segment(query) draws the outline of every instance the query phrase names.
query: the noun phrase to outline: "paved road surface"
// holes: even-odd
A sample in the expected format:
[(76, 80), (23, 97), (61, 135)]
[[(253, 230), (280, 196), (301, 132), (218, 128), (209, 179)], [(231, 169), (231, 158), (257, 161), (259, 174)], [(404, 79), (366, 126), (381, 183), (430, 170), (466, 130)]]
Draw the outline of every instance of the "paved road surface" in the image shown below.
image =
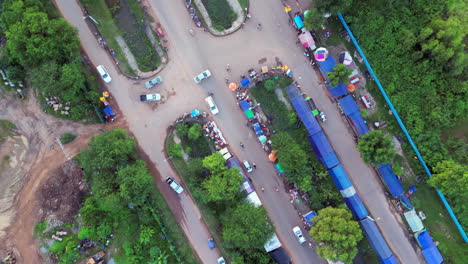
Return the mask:
[[(105, 65), (113, 79), (109, 87), (128, 121), (131, 130), (163, 177), (169, 175), (177, 177), (166, 161), (162, 148), (167, 126), (180, 114), (201, 107), (206, 108), (203, 99), (208, 92), (214, 92), (216, 101), (221, 112), (215, 119), (239, 158), (254, 161), (259, 169), (251, 175), (256, 188), (265, 187), (265, 192), (259, 194), (275, 225), (280, 238), (293, 258), (294, 263), (322, 263), (315, 252), (305, 246), (299, 245), (291, 230), (293, 226), (301, 224), (290, 202), (287, 193), (273, 191), (278, 186), (283, 187), (272, 166), (250, 129), (245, 127), (243, 114), (238, 110), (235, 99), (224, 83), (225, 76), (235, 81), (251, 67), (259, 68), (258, 60), (266, 58), (269, 66), (274, 65), (274, 58), (278, 57), (293, 69), (296, 77), (301, 76), (299, 82), (305, 92), (313, 96), (317, 103), (328, 115), (329, 119), (324, 128), (337, 152), (347, 154), (340, 156), (343, 162), (363, 199), (379, 225), (384, 231), (385, 236), (403, 263), (418, 263), (417, 257), (403, 231), (380, 190), (381, 188), (375, 175), (360, 159), (351, 137), (346, 135), (347, 129), (341, 121), (336, 106), (329, 101), (320, 87), (313, 71), (302, 54), (302, 49), (295, 44), (295, 34), (288, 24), (288, 18), (283, 12), (281, 3), (267, 0), (252, 1), (251, 6), (252, 19), (242, 30), (222, 38), (217, 38), (195, 28), (189, 17), (182, 1), (172, 1), (150, 0), (151, 5), (169, 36), (169, 55), (170, 61), (161, 74), (166, 81), (152, 90), (161, 93), (165, 98), (159, 105), (154, 103), (144, 104), (139, 102), (139, 94), (145, 93), (144, 82), (132, 81), (119, 74), (111, 59), (98, 44), (96, 40), (82, 19), (82, 14), (75, 1), (57, 0), (58, 5), (67, 20), (77, 27), (82, 44), (92, 62), (96, 65), (101, 64)], [(187, 237), (203, 263), (213, 263), (219, 255), (218, 251), (208, 249), (206, 242), (210, 236), (191, 197), (185, 193), (179, 197), (173, 193), (162, 190), (164, 195), (176, 216), (180, 216), (181, 225)], [(193, 81), (193, 76), (206, 69), (210, 69), (214, 76), (197, 86)], [(196, 30), (195, 37), (191, 36), (188, 31), (191, 27)], [(263, 29), (259, 32), (254, 26), (262, 22)], [(228, 62), (231, 66), (231, 73), (227, 74), (225, 67)], [(240, 140), (247, 146), (244, 150), (239, 147)]]

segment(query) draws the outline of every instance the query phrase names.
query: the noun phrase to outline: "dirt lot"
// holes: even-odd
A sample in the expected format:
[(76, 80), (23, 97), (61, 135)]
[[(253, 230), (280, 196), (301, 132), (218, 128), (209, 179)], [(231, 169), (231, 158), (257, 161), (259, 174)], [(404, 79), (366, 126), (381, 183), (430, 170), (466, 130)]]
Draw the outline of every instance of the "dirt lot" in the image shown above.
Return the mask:
[[(68, 160), (56, 142), (56, 138), (64, 133), (69, 132), (77, 135), (76, 139), (65, 147), (64, 151), (72, 157), (82, 149), (86, 148), (87, 143), (92, 136), (99, 134), (98, 129), (109, 130), (118, 127), (126, 127), (126, 122), (122, 117), (113, 123), (105, 125), (85, 125), (57, 119), (43, 113), (32, 96), (28, 96), (29, 100), (20, 101), (8, 96), (0, 95), (0, 119), (11, 120), (17, 127), (16, 132), (0, 145), (0, 160), (4, 161), (0, 169), (0, 239), (4, 242), (0, 244), (0, 257), (5, 256), (5, 250), (12, 250), (18, 259), (17, 263), (30, 263), (34, 264), (42, 262), (38, 250), (37, 244), (32, 237), (34, 225), (39, 221), (39, 217), (49, 210), (56, 211), (59, 215), (63, 212), (62, 217), (69, 217), (70, 212), (76, 211), (77, 205), (71, 201), (66, 205), (60, 205), (58, 201), (51, 200), (44, 203), (38, 202), (49, 200), (47, 195), (40, 195), (38, 191), (50, 177), (60, 175), (60, 167)], [(53, 184), (49, 184), (45, 189), (50, 191), (49, 196), (57, 195)], [(66, 185), (67, 181), (63, 181), (59, 184)], [(72, 175), (77, 172), (68, 171)], [(3, 158), (7, 155), (8, 159)]]

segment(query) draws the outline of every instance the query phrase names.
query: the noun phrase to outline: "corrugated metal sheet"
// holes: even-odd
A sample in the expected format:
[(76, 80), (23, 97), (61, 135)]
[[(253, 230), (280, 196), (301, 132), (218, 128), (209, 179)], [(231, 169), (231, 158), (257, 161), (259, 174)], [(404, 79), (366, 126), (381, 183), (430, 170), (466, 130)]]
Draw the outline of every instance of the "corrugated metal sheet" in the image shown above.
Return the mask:
[(319, 131), (319, 132), (307, 137), (308, 140), (314, 151), (314, 152), (318, 158), (324, 165), (327, 169), (332, 168), (340, 163), (335, 153), (330, 144), (323, 131)]
[(359, 108), (351, 95), (348, 95), (338, 100), (345, 115), (349, 115), (355, 112), (359, 112)]
[(335, 185), (340, 191), (348, 188), (352, 186), (352, 185), (344, 169), (341, 164), (331, 169), (329, 169), (329, 173), (332, 177), (333, 183), (334, 181)]
[(358, 220), (360, 220), (366, 218), (369, 214), (367, 210), (361, 200), (358, 194), (352, 195), (354, 196), (344, 198), (345, 203), (351, 211), (354, 217)]
[(348, 117), (352, 122), (356, 129), (359, 135), (363, 135), (370, 131), (369, 130), (369, 129), (363, 118), (360, 113), (361, 112), (356, 112), (348, 116)]
[(440, 264), (444, 261), (442, 256), (440, 252), (436, 246), (432, 246), (434, 247), (427, 248), (423, 250), (422, 251), (423, 256), (428, 264)]
[(383, 165), (379, 165), (377, 168), (378, 172), (379, 172), (382, 179), (385, 183), (391, 193), (393, 197), (397, 197), (403, 194), (404, 190), (400, 182), (397, 177), (393, 173), (391, 166), (389, 164), (385, 164)]
[(380, 232), (374, 221), (373, 221), (368, 218), (367, 218), (360, 221), (359, 222), (371, 246), (377, 254), (380, 259), (387, 259), (391, 257), (392, 253), (383, 237)]

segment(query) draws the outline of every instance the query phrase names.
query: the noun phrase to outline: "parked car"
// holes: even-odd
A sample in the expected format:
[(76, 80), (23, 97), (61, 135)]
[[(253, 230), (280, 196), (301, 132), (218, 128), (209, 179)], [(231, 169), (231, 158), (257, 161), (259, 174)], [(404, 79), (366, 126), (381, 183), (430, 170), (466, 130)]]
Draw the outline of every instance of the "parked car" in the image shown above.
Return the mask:
[(196, 15), (196, 11), (195, 8), (191, 7), (189, 9), (189, 13), (192, 18)]
[(224, 258), (222, 257), (221, 257), (217, 259), (217, 263), (220, 264), (226, 264), (226, 262)]
[(185, 0), (185, 4), (187, 8), (189, 8), (191, 4), (191, 0)]
[(184, 190), (182, 186), (181, 186), (171, 177), (167, 177), (166, 179), (166, 183), (170, 184), (169, 185), (176, 193), (181, 194), (183, 191)]
[(208, 245), (210, 249), (214, 249), (216, 247), (215, 244), (214, 240), (215, 239), (211, 238), (209, 239), (208, 240)]
[(103, 65), (98, 65), (96, 68), (99, 73), (104, 81), (107, 83), (110, 83), (112, 79)]
[(148, 90), (149, 89), (162, 82), (163, 82), (163, 80), (161, 76), (158, 76), (153, 79), (145, 83), (145, 86)]
[(249, 173), (253, 171), (253, 170), (248, 161), (246, 160), (244, 160), (243, 163), (244, 166), (247, 171), (248, 173), (249, 171)]
[(193, 18), (193, 20), (197, 27), (201, 27), (202, 25), (200, 18), (196, 15), (194, 15)]
[(206, 103), (207, 103), (212, 114), (215, 115), (219, 113), (219, 109), (218, 108), (214, 102), (214, 99), (210, 96), (209, 96), (205, 98)]
[(140, 101), (144, 102), (151, 101), (157, 101), (161, 100), (161, 95), (157, 93), (152, 93), (154, 94), (150, 94), (140, 95)]
[(203, 80), (211, 76), (211, 72), (208, 70), (206, 70), (204, 71), (198, 75), (194, 77), (194, 79), (195, 83), (199, 83)]
[(296, 225), (293, 229), (293, 231), (300, 244), (303, 244), (306, 240), (303, 235), (301, 229), (297, 226)]

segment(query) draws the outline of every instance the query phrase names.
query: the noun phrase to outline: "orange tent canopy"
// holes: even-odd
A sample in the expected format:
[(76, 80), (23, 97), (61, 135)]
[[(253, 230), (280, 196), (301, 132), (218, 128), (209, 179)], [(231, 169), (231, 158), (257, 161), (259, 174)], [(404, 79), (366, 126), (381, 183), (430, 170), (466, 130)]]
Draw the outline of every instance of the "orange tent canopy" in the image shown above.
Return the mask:
[(352, 84), (348, 84), (347, 87), (348, 91), (351, 92), (355, 91), (355, 86)]
[(238, 86), (236, 83), (230, 83), (229, 85), (229, 89), (232, 91), (236, 90)]
[(268, 155), (269, 160), (273, 162), (277, 160), (277, 159), (275, 155), (277, 152), (277, 150), (273, 150), (269, 155), (269, 157)]

